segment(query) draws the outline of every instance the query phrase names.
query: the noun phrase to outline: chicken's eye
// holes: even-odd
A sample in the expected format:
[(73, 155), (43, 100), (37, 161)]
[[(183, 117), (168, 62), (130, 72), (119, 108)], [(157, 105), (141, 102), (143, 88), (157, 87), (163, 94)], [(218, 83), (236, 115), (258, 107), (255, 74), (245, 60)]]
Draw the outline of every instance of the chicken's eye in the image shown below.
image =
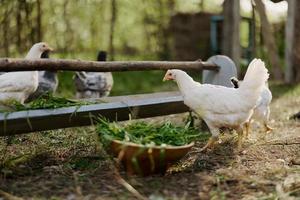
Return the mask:
[(169, 76), (172, 76), (172, 73), (169, 73)]
[(45, 46), (47, 45), (42, 45), (43, 48), (47, 47)]

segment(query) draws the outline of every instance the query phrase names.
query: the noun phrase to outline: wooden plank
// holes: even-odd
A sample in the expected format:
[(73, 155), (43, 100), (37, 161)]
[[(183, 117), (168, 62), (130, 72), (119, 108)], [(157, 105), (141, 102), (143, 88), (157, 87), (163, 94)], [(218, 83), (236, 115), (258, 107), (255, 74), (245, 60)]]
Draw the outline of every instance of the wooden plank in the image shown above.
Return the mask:
[(188, 70), (201, 70), (205, 69), (210, 70), (218, 70), (218, 66), (212, 63), (199, 61), (172, 62), (170, 61), (123, 61), (102, 62), (92, 61), (85, 61), (66, 59), (39, 59), (33, 60), (23, 59), (5, 58), (0, 60), (0, 71), (25, 71), (42, 70), (55, 71), (59, 70), (76, 71), (106, 72), (127, 71), (134, 71), (157, 70), (177, 69)]
[(0, 113), (0, 136), (26, 133), (38, 131), (49, 130), (71, 127), (84, 126), (93, 124), (95, 117), (102, 116), (110, 120), (124, 121), (129, 119), (129, 115), (132, 115), (132, 119), (145, 118), (186, 112), (190, 109), (183, 104), (182, 96), (176, 92), (165, 92), (163, 93), (148, 94), (142, 95), (137, 95), (118, 97), (110, 97), (105, 99), (109, 103), (101, 103), (90, 105), (81, 106), (80, 108), (74, 107), (70, 107), (55, 109), (34, 110), (26, 111), (13, 112), (9, 114)]

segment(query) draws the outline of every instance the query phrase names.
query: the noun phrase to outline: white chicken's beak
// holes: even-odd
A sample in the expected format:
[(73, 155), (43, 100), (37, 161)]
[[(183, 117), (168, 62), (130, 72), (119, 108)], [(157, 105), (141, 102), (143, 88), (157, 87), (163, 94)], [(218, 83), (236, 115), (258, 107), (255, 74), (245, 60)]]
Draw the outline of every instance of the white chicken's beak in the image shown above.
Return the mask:
[(170, 80), (172, 80), (174, 79), (170, 76), (166, 74), (163, 79), (163, 82)]
[(174, 80), (174, 78), (171, 70), (168, 70), (165, 74), (165, 75), (163, 79), (163, 81)]
[(54, 50), (54, 49), (48, 46), (47, 49), (47, 51), (53, 52)]

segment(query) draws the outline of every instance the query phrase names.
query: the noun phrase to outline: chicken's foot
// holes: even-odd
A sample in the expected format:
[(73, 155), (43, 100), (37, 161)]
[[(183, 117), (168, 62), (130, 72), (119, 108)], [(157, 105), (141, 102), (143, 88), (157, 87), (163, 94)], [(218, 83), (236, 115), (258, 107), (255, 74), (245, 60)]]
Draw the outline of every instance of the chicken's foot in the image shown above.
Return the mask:
[(271, 127), (266, 123), (264, 123), (266, 133), (268, 133), (274, 130), (275, 129)]
[(188, 154), (200, 153), (205, 151), (209, 148), (212, 148), (216, 145), (214, 145), (218, 139), (217, 137), (211, 137), (208, 141), (208, 142), (204, 147), (199, 150), (189, 152)]

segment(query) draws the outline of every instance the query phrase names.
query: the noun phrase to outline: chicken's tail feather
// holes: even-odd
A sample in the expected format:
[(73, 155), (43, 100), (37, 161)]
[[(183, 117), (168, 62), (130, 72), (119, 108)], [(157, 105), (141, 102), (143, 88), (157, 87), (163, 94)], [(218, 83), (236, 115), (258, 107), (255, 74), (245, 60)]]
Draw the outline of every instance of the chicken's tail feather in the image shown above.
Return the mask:
[(260, 59), (253, 59), (249, 65), (243, 81), (242, 81), (240, 86), (239, 89), (241, 91), (245, 94), (249, 95), (249, 98), (255, 99), (257, 100), (258, 99), (263, 88), (265, 84), (269, 77), (269, 74), (267, 69), (265, 66), (264, 62)]

